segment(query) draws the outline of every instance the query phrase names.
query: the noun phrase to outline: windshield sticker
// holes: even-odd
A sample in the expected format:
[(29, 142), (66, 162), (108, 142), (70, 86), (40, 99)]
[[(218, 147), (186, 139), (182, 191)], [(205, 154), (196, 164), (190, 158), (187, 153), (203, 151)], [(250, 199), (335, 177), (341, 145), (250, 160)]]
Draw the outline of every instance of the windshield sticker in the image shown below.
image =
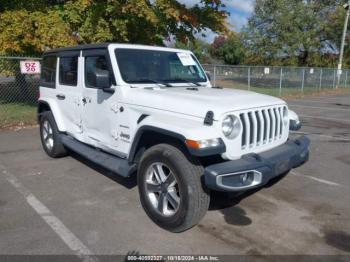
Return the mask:
[(196, 71), (193, 66), (189, 66), (189, 69), (192, 75), (195, 75), (196, 73)]
[(177, 53), (177, 55), (181, 62), (183, 66), (187, 66), (196, 65), (196, 63), (190, 54), (186, 53)]

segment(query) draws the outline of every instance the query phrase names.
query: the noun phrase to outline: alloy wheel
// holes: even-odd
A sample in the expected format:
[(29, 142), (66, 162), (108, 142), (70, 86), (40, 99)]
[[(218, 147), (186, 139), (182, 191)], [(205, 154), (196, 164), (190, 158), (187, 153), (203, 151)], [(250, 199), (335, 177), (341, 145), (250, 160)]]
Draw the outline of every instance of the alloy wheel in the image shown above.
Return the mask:
[(51, 125), (48, 120), (45, 120), (42, 125), (42, 134), (43, 140), (47, 149), (50, 151), (51, 151), (54, 145), (54, 143), (53, 130)]
[(163, 163), (158, 162), (152, 164), (148, 169), (146, 173), (146, 193), (154, 209), (159, 213), (164, 216), (171, 216), (175, 214), (179, 208), (181, 199), (177, 181), (175, 175), (169, 167)]

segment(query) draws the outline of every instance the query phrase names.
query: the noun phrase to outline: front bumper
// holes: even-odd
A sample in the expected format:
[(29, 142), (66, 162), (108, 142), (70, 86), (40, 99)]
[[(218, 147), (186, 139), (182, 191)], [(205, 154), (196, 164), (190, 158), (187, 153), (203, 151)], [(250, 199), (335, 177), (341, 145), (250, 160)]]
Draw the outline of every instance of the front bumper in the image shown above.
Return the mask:
[(239, 159), (211, 165), (206, 167), (204, 173), (204, 177), (205, 185), (212, 190), (223, 191), (230, 191), (237, 192), (244, 191), (264, 186), (272, 179), (286, 173), (291, 169), (299, 166), (308, 161), (310, 140), (307, 137), (303, 136), (293, 140), (289, 140), (284, 144), (273, 149), (259, 154), (248, 154), (243, 156)]

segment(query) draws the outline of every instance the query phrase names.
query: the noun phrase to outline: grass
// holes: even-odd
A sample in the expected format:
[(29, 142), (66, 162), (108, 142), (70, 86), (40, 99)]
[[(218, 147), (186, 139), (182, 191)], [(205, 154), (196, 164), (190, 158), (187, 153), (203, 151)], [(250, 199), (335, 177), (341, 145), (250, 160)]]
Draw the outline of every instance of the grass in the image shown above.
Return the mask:
[(31, 105), (20, 103), (11, 103), (1, 104), (0, 102), (0, 129), (5, 128), (10, 128), (22, 126), (27, 126), (36, 124), (36, 111), (37, 109), (35, 105)]

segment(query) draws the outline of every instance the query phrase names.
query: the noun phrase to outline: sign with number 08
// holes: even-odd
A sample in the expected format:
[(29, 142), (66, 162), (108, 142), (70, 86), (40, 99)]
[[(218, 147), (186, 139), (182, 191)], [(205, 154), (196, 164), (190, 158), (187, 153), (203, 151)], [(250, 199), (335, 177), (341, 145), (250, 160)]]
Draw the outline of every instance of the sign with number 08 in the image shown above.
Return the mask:
[(40, 62), (38, 61), (24, 60), (26, 61), (20, 61), (20, 65), (21, 73), (24, 74), (40, 74), (41, 71)]

